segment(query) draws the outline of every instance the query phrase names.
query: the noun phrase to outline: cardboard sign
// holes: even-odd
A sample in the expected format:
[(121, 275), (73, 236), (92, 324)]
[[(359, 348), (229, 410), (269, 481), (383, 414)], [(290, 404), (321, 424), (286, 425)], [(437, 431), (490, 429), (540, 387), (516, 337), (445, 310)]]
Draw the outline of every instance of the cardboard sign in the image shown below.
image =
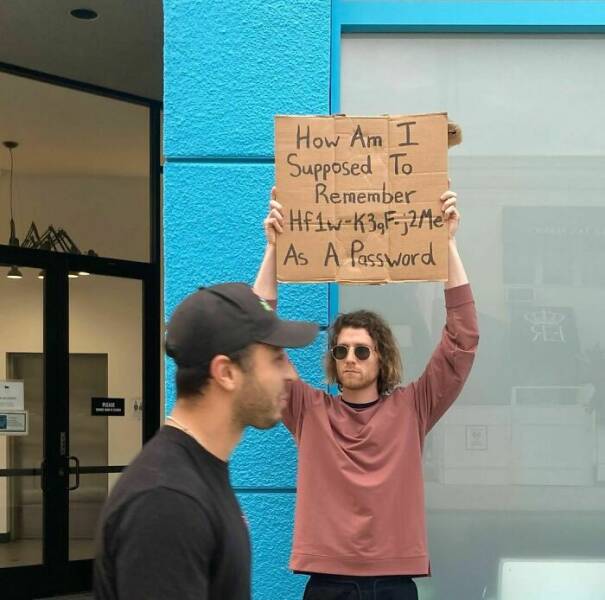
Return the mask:
[(448, 189), (447, 161), (448, 122), (446, 113), (422, 115), (371, 117), (325, 116), (276, 116), (275, 121), (275, 139), (277, 200), (284, 206), (285, 228), (277, 243), (277, 277), (281, 281), (383, 282), (413, 280), (444, 281), (448, 275), (448, 234), (441, 210), (440, 196)]

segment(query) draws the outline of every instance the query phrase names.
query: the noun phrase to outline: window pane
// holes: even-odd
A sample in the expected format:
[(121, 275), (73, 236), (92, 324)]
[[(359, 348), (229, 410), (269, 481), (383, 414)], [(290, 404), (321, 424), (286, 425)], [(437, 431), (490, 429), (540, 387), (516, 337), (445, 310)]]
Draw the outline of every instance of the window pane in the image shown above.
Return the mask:
[[(575, 583), (574, 599), (594, 598), (604, 563), (589, 560), (605, 558), (605, 315), (605, 138), (600, 129), (605, 116), (604, 38), (600, 36), (456, 35), (353, 35), (343, 36), (340, 111), (351, 114), (446, 112), (463, 127), (463, 143), (450, 151), (450, 172), (463, 217), (458, 241), (477, 301), (482, 339), (474, 370), (461, 396), (429, 436), (424, 455), (430, 545), (434, 578), (420, 582), (421, 598), (542, 598), (532, 587), (557, 559)], [(440, 284), (397, 284), (385, 286), (340, 286), (340, 311), (369, 307), (388, 317), (404, 355), (406, 382), (420, 375), (444, 324), (443, 292)]]
[[(22, 392), (4, 396), (0, 406), (0, 560), (0, 580), (3, 576), (2, 569), (19, 566), (43, 564), (43, 498), (41, 468), (44, 457), (43, 443), (45, 414), (44, 409), (43, 302), (44, 298), (43, 283), (37, 276), (45, 274), (39, 270), (18, 265), (0, 264), (0, 387), (16, 385)], [(20, 423), (24, 424), (25, 431), (20, 430)], [(11, 421), (18, 427), (10, 427)]]
[[(142, 383), (142, 370), (143, 284), (139, 281), (106, 276), (92, 275), (70, 281), (69, 315), (70, 327), (70, 397), (69, 434), (70, 454), (78, 459), (82, 476), (78, 478), (74, 471), (71, 476), (71, 485), (76, 488), (69, 493), (69, 555), (71, 560), (94, 557), (94, 538), (102, 506), (120, 473), (86, 472), (86, 469), (102, 469), (127, 465), (142, 448), (142, 410), (143, 406)], [(110, 412), (103, 414), (105, 404)]]
[[(13, 202), (16, 236), (21, 244), (31, 248), (38, 235), (42, 240), (42, 248), (61, 251), (71, 250), (73, 243), (84, 255), (90, 250), (103, 257), (143, 261), (149, 261), (149, 111), (146, 107), (6, 74), (0, 72), (0, 112), (2, 116), (3, 140), (16, 141), (19, 145), (14, 149)], [(10, 158), (8, 151), (0, 145), (0, 196), (2, 200), (2, 234), (0, 244), (8, 244), (9, 202), (9, 180)], [(32, 223), (36, 225), (37, 235), (31, 228)], [(50, 235), (49, 226), (56, 232)]]

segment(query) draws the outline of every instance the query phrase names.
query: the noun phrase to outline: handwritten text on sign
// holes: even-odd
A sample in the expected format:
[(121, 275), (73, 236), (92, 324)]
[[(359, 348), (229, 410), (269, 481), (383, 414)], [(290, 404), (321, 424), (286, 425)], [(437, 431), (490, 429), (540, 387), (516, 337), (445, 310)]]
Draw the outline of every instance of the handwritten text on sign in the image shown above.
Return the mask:
[(277, 256), (279, 281), (315, 281), (372, 282), (414, 280), (447, 280), (447, 228), (442, 216), (440, 196), (447, 190), (447, 114), (375, 117), (308, 117), (276, 116), (275, 124), (277, 200), (284, 206), (285, 231), (278, 239)]

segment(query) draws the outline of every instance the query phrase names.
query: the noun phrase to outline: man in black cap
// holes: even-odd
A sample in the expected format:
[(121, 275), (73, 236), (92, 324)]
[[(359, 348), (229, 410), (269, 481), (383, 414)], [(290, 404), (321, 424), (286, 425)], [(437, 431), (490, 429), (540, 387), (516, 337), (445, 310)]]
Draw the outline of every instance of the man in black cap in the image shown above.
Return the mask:
[(228, 460), (247, 425), (266, 430), (279, 422), (287, 395), (286, 385), (297, 376), (282, 348), (306, 346), (316, 337), (318, 329), (315, 324), (280, 320), (267, 303), (259, 299), (247, 284), (230, 283), (199, 290), (184, 300), (176, 309), (167, 328), (166, 352), (176, 363), (177, 402), (167, 423), (145, 447), (116, 484), (103, 510), (95, 566), (94, 593), (99, 600), (228, 600), (248, 600), (250, 596), (250, 552), (247, 528), (229, 480)]

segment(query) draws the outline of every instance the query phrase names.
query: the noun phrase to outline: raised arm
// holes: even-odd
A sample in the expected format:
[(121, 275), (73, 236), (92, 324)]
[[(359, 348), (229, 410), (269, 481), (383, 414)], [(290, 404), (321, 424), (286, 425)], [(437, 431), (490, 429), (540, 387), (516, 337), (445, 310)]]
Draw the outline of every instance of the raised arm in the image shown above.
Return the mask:
[(283, 232), (283, 210), (281, 205), (277, 200), (275, 186), (271, 191), (271, 195), (268, 215), (263, 222), (266, 240), (266, 246), (264, 256), (258, 271), (256, 279), (253, 288), (254, 292), (259, 296), (267, 300), (277, 300), (276, 255), (276, 245), (277, 235)]
[(440, 197), (443, 203), (442, 208), (444, 219), (448, 227), (449, 240), (448, 280), (444, 285), (445, 289), (454, 288), (469, 283), (460, 255), (458, 251), (455, 237), (460, 221), (460, 214), (456, 205), (457, 201), (457, 193), (448, 190)]
[[(282, 205), (277, 201), (275, 187), (272, 187), (268, 213), (263, 222), (266, 240), (265, 252), (252, 290), (259, 296), (268, 301), (276, 308), (277, 300), (276, 253), (276, 246), (277, 236), (283, 232), (284, 225)], [(297, 440), (299, 439), (306, 406), (313, 396), (321, 393), (298, 379), (290, 383), (287, 402), (282, 412), (282, 419), (285, 426)]]
[(457, 195), (449, 190), (441, 198), (443, 204), (442, 208), (449, 233), (449, 268), (448, 281), (444, 283), (447, 317), (441, 340), (422, 375), (413, 385), (416, 405), (419, 417), (425, 432), (429, 431), (459, 395), (470, 372), (476, 352), (479, 336), (475, 306), (467, 275), (457, 248), (455, 237), (460, 220), (460, 214), (456, 205)]
[(416, 408), (423, 431), (428, 432), (443, 415), (459, 395), (470, 373), (477, 349), (479, 338), (476, 313), (473, 296), (469, 285), (466, 284), (445, 290), (445, 299), (447, 318), (440, 342), (434, 351), (424, 371), (418, 380), (412, 383)]

